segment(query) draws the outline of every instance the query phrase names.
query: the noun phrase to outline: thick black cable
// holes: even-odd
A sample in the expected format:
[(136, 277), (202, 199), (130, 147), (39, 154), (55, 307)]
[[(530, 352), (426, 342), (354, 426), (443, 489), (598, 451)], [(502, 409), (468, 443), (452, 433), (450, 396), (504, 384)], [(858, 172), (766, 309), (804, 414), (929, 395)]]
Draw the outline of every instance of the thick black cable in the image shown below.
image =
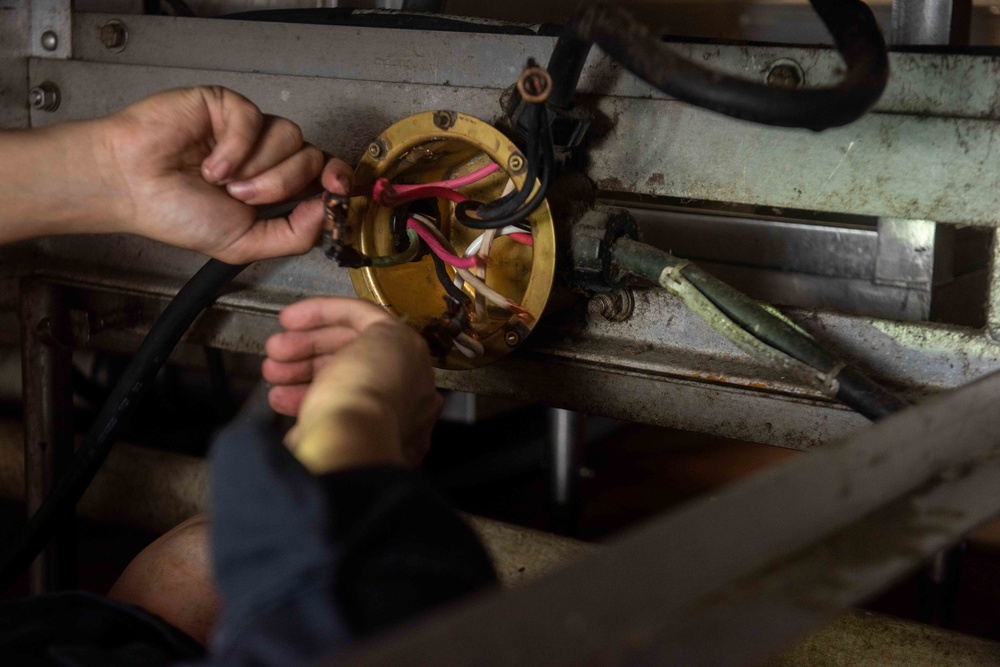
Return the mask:
[(729, 75), (710, 69), (679, 54), (621, 7), (605, 2), (582, 5), (571, 17), (553, 52), (548, 69), (553, 78), (552, 105), (566, 108), (575, 90), (591, 44), (596, 44), (613, 59), (647, 82), (674, 98), (733, 117), (768, 125), (819, 130), (844, 125), (857, 119), (877, 102), (887, 84), (889, 69), (884, 38), (869, 7), (860, 0), (809, 0), (831, 34), (846, 67), (841, 82), (829, 87), (794, 89), (778, 87)]
[(115, 440), (134, 412), (159, 371), (180, 339), (200, 313), (214, 301), (219, 291), (239, 274), (248, 265), (229, 265), (213, 259), (206, 263), (182, 288), (156, 321), (101, 409), (83, 445), (77, 452), (70, 468), (56, 481), (52, 490), (19, 534), (5, 543), (0, 558), (0, 590), (6, 590), (42, 550), (59, 525), (72, 514), (73, 510), (106, 458)]

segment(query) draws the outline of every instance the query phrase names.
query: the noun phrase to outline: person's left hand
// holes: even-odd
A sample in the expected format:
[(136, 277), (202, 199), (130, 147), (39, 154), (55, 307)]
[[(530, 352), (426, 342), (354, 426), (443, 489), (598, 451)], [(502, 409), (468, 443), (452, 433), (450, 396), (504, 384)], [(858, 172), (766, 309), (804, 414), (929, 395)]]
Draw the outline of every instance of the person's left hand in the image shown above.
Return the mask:
[(436, 390), (427, 343), (411, 328), (377, 305), (354, 299), (328, 297), (308, 299), (284, 308), (279, 319), (286, 330), (271, 337), (266, 344), (267, 357), (262, 366), (263, 377), (274, 385), (269, 394), (270, 405), (279, 413), (298, 416), (298, 423), (288, 442), (295, 454), (313, 472), (380, 462), (417, 466), (428, 451), (432, 431), (444, 403)]
[[(278, 202), (295, 196), (319, 176), (324, 164), (323, 152), (304, 141), (298, 125), (286, 119), (264, 114), (246, 98), (223, 87), (201, 87), (163, 92), (132, 105), (105, 120), (113, 175), (125, 195), (117, 200), (117, 231), (130, 232), (210, 255), (222, 261), (238, 264), (264, 258), (304, 253), (316, 243), (323, 222), (322, 205), (317, 199), (301, 203), (287, 218), (257, 220), (255, 206)], [(323, 172), (323, 186), (335, 194), (348, 195), (353, 172), (347, 164), (332, 159)]]

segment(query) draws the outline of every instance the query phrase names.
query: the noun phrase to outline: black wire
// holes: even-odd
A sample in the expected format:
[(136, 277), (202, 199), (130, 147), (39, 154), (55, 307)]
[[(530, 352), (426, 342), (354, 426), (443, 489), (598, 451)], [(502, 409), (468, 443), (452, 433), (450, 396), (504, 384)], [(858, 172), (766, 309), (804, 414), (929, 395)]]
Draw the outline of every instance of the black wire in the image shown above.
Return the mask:
[(553, 78), (553, 89), (549, 99), (554, 106), (567, 108), (576, 87), (591, 44), (597, 44), (613, 59), (647, 82), (674, 98), (733, 117), (768, 125), (819, 130), (844, 125), (857, 119), (876, 103), (886, 86), (889, 70), (885, 42), (871, 9), (861, 0), (809, 0), (833, 37), (837, 48), (847, 67), (840, 83), (830, 87), (802, 89), (781, 88), (724, 74), (682, 57), (619, 6), (605, 2), (583, 5), (570, 19), (553, 52), (548, 69)]
[(476, 219), (483, 221), (490, 221), (508, 217), (524, 205), (530, 193), (539, 174), (540, 162), (542, 158), (543, 142), (542, 125), (545, 121), (544, 114), (544, 108), (542, 104), (531, 104), (525, 115), (526, 121), (524, 129), (527, 137), (526, 153), (527, 165), (524, 187), (490, 203), (480, 205), (476, 210)]
[[(527, 217), (531, 215), (544, 201), (554, 176), (555, 168), (555, 161), (550, 128), (547, 122), (543, 122), (541, 134), (542, 151), (542, 163), (539, 176), (539, 186), (530, 200), (525, 203), (523, 207), (504, 218), (484, 221), (473, 218), (468, 215), (469, 211), (475, 206), (476, 202), (466, 201), (455, 206), (455, 218), (464, 225), (470, 228), (479, 230), (500, 229), (506, 226), (519, 224)], [(530, 191), (532, 186), (526, 182), (523, 191)]]
[(470, 297), (462, 290), (455, 285), (452, 279), (447, 272), (444, 262), (435, 253), (430, 254), (434, 264), (435, 272), (437, 278), (450, 298), (463, 305), (471, 302)]
[(83, 445), (77, 452), (71, 467), (56, 481), (52, 490), (19, 534), (5, 543), (0, 560), (0, 590), (5, 590), (36, 557), (61, 523), (72, 514), (73, 510), (107, 456), (117, 436), (127, 423), (173, 349), (198, 315), (214, 301), (219, 291), (246, 267), (227, 264), (211, 259), (182, 288), (157, 320), (113, 389), (90, 430)]

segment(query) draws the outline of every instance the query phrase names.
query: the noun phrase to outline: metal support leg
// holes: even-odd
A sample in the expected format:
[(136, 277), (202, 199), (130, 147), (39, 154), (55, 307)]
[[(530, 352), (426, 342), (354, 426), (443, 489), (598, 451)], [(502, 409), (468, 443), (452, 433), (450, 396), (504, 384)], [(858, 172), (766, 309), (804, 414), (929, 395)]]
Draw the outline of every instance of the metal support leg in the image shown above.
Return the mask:
[(1000, 342), (1000, 230), (995, 230), (992, 243), (990, 265), (987, 311), (987, 332), (992, 338)]
[(551, 504), (550, 515), (553, 532), (570, 535), (575, 531), (579, 507), (579, 471), (586, 431), (586, 415), (563, 409), (551, 409), (550, 414), (550, 436), (552, 459), (550, 484), (551, 492)]
[[(71, 354), (68, 311), (62, 306), (59, 289), (49, 284), (24, 279), (20, 286), (20, 306), (23, 392), (25, 431), (25, 483), (28, 515), (34, 514), (49, 491), (53, 482), (63, 471), (73, 454), (72, 392), (71, 385)], [(73, 550), (73, 525), (62, 527), (53, 541), (32, 564), (30, 571), (30, 590), (34, 594), (73, 586), (75, 566)]]
[(891, 44), (928, 45), (968, 44), (969, 20), (971, 12), (971, 0), (894, 0), (892, 6)]

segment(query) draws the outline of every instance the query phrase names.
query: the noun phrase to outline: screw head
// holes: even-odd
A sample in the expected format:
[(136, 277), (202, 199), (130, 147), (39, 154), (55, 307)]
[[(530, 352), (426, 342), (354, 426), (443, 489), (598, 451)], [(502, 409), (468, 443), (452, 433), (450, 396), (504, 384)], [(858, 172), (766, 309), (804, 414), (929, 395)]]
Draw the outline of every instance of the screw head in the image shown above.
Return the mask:
[(505, 333), (505, 342), (511, 347), (515, 347), (519, 344), (521, 339), (520, 336), (516, 330), (511, 329)]
[(383, 148), (381, 144), (377, 141), (371, 143), (368, 148), (368, 154), (372, 157), (376, 159), (380, 158), (383, 153)]
[(127, 43), (128, 35), (126, 26), (120, 21), (113, 19), (104, 24), (101, 28), (99, 34), (100, 40), (105, 47), (109, 49), (123, 49)]
[(777, 88), (781, 88), (792, 89), (801, 87), (804, 83), (805, 79), (804, 73), (800, 65), (792, 59), (782, 58), (771, 64), (766, 73), (765, 78), (767, 85)]
[(42, 33), (40, 40), (41, 46), (47, 51), (53, 51), (57, 49), (58, 45), (58, 35), (53, 31), (49, 30)]
[(508, 160), (508, 170), (514, 173), (519, 173), (525, 168), (525, 161), (523, 156), (518, 153), (513, 153)]
[(60, 103), (60, 96), (58, 87), (54, 84), (50, 82), (43, 82), (29, 91), (28, 100), (30, 107), (36, 110), (52, 112), (58, 108)]

